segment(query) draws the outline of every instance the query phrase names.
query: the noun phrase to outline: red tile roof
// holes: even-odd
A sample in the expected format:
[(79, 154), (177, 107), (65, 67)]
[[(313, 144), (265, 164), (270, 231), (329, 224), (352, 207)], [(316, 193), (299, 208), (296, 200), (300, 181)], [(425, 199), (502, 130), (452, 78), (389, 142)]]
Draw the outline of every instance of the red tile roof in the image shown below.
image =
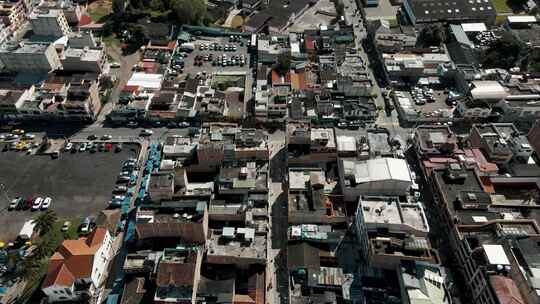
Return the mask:
[(494, 289), (500, 304), (524, 304), (526, 303), (522, 297), (518, 288), (514, 281), (512, 279), (499, 275), (490, 275), (490, 281), (493, 288)]
[(190, 263), (166, 262), (161, 262), (158, 267), (156, 282), (158, 287), (164, 287), (173, 286), (177, 287), (188, 286), (193, 286), (196, 269), (196, 263), (193, 259)]
[(305, 90), (307, 87), (306, 83), (305, 74), (304, 72), (300, 72), (300, 73), (295, 72), (290, 74), (291, 81), (291, 85), (294, 90)]
[(272, 71), (271, 76), (272, 84), (280, 84), (291, 83), (291, 76), (290, 72), (287, 72), (284, 76), (279, 74), (277, 71), (273, 70)]
[(90, 16), (86, 15), (82, 15), (79, 21), (78, 25), (79, 27), (87, 25), (93, 22), (92, 21), (92, 20)]
[(91, 276), (94, 256), (102, 244), (106, 234), (107, 230), (103, 228), (97, 228), (87, 238), (83, 237), (76, 240), (65, 240), (51, 258), (48, 267), (47, 275), (42, 285), (42, 289), (53, 285), (66, 286), (71, 286), (76, 279), (83, 278), (87, 278)]
[(312, 38), (313, 37), (307, 36), (305, 42), (305, 48), (308, 50), (314, 50), (315, 48), (314, 42)]

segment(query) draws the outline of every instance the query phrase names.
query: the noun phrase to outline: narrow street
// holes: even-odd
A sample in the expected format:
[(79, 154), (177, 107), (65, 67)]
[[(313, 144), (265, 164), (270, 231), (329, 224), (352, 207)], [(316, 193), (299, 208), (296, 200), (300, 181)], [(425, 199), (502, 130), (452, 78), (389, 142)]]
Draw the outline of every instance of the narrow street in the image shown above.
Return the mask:
[(267, 304), (280, 303), (288, 303), (288, 278), (286, 261), (287, 235), (288, 220), (287, 219), (287, 192), (284, 188), (286, 181), (285, 177), (287, 168), (286, 157), (285, 136), (282, 131), (277, 131), (269, 136), (270, 153), (269, 192), (268, 208), (269, 216), (269, 226), (267, 248), (267, 258), (266, 281), (267, 292), (266, 301)]
[(140, 60), (140, 56), (139, 52), (126, 56), (122, 56), (121, 51), (115, 48), (106, 48), (107, 55), (120, 64), (120, 68), (117, 68), (115, 72), (117, 78), (114, 86), (110, 95), (109, 100), (106, 104), (104, 104), (95, 122), (90, 126), (86, 129), (96, 129), (102, 127), (108, 113), (110, 113), (114, 106), (118, 100), (121, 91), (133, 73), (132, 69), (135, 64)]

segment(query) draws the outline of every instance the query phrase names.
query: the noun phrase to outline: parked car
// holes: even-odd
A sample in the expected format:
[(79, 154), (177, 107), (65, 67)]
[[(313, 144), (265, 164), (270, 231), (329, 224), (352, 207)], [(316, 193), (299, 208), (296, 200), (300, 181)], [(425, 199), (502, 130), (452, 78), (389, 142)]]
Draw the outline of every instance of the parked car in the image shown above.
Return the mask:
[(81, 224), (80, 228), (80, 232), (86, 234), (91, 232), (92, 228), (92, 220), (90, 217), (86, 217)]
[(118, 143), (115, 148), (115, 152), (121, 152), (123, 148), (123, 147), (122, 143)]
[(108, 140), (112, 139), (112, 136), (108, 134), (106, 134), (102, 136), (101, 139), (102, 140)]
[(43, 201), (42, 206), (41, 204), (41, 209), (44, 210), (49, 209), (52, 202), (52, 199), (50, 197), (46, 197)]
[(14, 129), (12, 132), (12, 134), (17, 135), (21, 135), (25, 133), (26, 132), (22, 129)]
[(113, 201), (122, 201), (127, 197), (124, 195), (113, 195), (112, 198)]
[(11, 201), (9, 205), (8, 210), (13, 210), (18, 208), (20, 203), (23, 199), (21, 197), (17, 197), (15, 198)]
[(113, 193), (123, 193), (127, 191), (127, 187), (125, 186), (117, 186), (113, 189)]
[(128, 122), (126, 126), (132, 128), (136, 128), (138, 125), (138, 123), (134, 121), (129, 121), (131, 122)]
[(32, 205), (31, 210), (34, 211), (39, 210), (41, 207), (43, 202), (43, 198), (39, 197), (35, 199)]
[(25, 203), (23, 206), (24, 211), (25, 210), (29, 210), (28, 209), (32, 208), (33, 203), (35, 199), (35, 198), (31, 196), (26, 198)]
[(86, 151), (87, 147), (87, 144), (86, 143), (82, 143), (79, 148), (79, 151), (82, 152)]
[(140, 136), (151, 136), (153, 133), (153, 131), (149, 129), (143, 129), (140, 134)]
[(71, 226), (71, 222), (69, 221), (65, 221), (62, 226), (61, 229), (62, 232), (66, 232), (68, 231), (70, 226)]
[(69, 142), (68, 142), (64, 148), (64, 151), (68, 151), (72, 150), (73, 146), (73, 143)]
[(87, 139), (90, 140), (95, 140), (99, 137), (96, 136), (98, 135), (92, 134), (88, 136)]
[(22, 136), (23, 139), (27, 139), (30, 140), (35, 139), (35, 135), (30, 133), (27, 133)]

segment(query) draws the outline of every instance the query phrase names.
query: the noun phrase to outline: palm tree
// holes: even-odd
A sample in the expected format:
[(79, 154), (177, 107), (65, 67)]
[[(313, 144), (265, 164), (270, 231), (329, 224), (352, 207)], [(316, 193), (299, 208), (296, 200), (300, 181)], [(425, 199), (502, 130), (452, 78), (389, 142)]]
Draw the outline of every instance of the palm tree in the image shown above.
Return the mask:
[(34, 228), (34, 232), (38, 232), (38, 230), (41, 236), (42, 236), (48, 233), (52, 228), (54, 224), (57, 220), (57, 217), (54, 211), (50, 210), (45, 211), (47, 212), (41, 214), (34, 219), (35, 226)]

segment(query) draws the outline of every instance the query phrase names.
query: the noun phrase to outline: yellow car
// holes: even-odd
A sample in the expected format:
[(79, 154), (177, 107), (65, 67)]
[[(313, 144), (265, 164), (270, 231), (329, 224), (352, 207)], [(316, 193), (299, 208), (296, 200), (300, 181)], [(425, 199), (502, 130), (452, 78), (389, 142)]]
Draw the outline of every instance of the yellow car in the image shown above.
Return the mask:
[(18, 142), (20, 143), (17, 143), (15, 147), (17, 151), (18, 150), (22, 150), (25, 145), (26, 144), (22, 142)]
[(12, 134), (19, 135), (21, 135), (25, 133), (25, 131), (21, 129), (16, 129), (12, 131)]

